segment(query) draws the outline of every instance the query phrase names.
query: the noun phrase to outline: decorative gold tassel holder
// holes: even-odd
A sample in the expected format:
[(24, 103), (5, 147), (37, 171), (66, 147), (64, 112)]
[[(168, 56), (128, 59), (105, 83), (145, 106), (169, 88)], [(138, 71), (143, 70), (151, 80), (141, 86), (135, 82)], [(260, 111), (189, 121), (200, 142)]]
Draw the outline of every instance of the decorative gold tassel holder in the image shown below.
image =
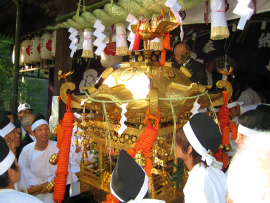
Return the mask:
[(116, 55), (119, 56), (123, 56), (127, 55), (128, 48), (127, 44), (126, 27), (125, 23), (123, 22), (119, 22), (117, 23), (116, 24)]
[(88, 28), (84, 30), (84, 39), (83, 48), (82, 57), (87, 58), (94, 58), (93, 45), (93, 29)]

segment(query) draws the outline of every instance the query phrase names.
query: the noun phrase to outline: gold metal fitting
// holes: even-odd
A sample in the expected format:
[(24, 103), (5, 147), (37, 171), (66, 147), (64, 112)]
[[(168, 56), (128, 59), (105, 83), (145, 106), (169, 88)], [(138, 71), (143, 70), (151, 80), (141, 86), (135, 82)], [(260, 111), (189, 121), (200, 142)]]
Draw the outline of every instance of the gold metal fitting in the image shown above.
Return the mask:
[(56, 154), (52, 154), (50, 157), (49, 162), (50, 164), (55, 165), (58, 163), (58, 159), (59, 155), (57, 152)]
[(51, 180), (53, 181), (48, 182), (46, 186), (46, 190), (50, 193), (52, 193), (54, 191), (55, 179)]
[(146, 160), (144, 155), (139, 151), (135, 156), (134, 158), (137, 163), (141, 166), (144, 167), (146, 164)]

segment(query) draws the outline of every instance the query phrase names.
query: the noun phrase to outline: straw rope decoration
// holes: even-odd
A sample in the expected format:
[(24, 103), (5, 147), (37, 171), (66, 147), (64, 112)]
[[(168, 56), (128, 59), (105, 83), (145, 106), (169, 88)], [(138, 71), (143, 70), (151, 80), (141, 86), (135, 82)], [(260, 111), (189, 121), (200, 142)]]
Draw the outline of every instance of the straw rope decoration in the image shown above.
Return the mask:
[[(63, 133), (60, 145), (57, 169), (56, 173), (55, 171), (56, 176), (54, 189), (53, 196), (54, 201), (58, 203), (62, 202), (64, 199), (66, 185), (66, 181), (68, 173), (69, 156), (71, 140), (74, 118), (74, 114), (72, 113), (71, 102), (71, 98), (69, 93), (67, 96), (68, 97), (67, 102), (67, 112), (65, 113), (61, 123), (63, 128), (62, 134)], [(65, 96), (67, 95), (62, 95)]]

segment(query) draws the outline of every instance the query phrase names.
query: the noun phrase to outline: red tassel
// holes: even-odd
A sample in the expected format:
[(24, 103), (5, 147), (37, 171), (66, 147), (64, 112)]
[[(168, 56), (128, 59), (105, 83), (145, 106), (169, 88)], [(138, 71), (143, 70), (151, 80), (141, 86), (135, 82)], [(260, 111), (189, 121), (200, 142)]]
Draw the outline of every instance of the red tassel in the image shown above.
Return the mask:
[(140, 40), (140, 28), (141, 20), (139, 20), (138, 25), (136, 32), (135, 38), (134, 41), (132, 50), (139, 50)]
[(167, 51), (163, 48), (161, 51), (161, 58), (160, 65), (163, 66), (165, 65), (166, 57), (166, 53)]
[(236, 139), (237, 135), (237, 127), (235, 123), (235, 122), (230, 121), (231, 133), (231, 140), (232, 140)]
[(140, 40), (140, 34), (136, 34), (135, 37), (133, 46), (132, 50), (139, 50)]

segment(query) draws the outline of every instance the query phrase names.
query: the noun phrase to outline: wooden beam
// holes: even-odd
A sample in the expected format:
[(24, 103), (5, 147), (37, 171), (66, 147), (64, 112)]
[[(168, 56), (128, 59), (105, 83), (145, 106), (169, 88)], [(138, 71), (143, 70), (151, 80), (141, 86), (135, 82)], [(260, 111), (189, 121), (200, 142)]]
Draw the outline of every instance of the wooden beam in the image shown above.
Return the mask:
[[(72, 59), (70, 56), (70, 51), (69, 47), (70, 43), (69, 37), (70, 33), (69, 34), (68, 29), (60, 29), (57, 31), (56, 44), (56, 51), (55, 62), (54, 75), (53, 92), (53, 96), (60, 96), (60, 88), (64, 80), (59, 81), (58, 78), (58, 70), (62, 70), (64, 74), (72, 70)], [(59, 101), (59, 119), (60, 121), (63, 117), (66, 110), (66, 104), (65, 104), (61, 101)], [(71, 80), (71, 77), (67, 77), (68, 82), (72, 81)]]

